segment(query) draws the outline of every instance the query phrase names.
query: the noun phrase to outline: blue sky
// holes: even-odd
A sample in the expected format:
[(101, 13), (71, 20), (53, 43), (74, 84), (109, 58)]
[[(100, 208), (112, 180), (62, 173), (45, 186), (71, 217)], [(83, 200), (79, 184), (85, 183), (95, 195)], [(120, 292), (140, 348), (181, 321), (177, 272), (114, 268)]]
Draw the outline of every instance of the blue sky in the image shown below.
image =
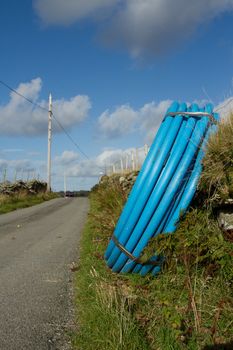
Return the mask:
[[(62, 189), (64, 172), (67, 173), (69, 189), (89, 188), (96, 182), (102, 168), (109, 166), (132, 149), (151, 143), (165, 111), (172, 100), (203, 103), (207, 100), (211, 100), (215, 106), (232, 96), (233, 82), (233, 0), (196, 0), (194, 4), (184, 0), (94, 0), (90, 1), (78, 0), (27, 0), (21, 1), (9, 0), (1, 3), (0, 10), (1, 69), (0, 79), (27, 97), (46, 108), (49, 92), (53, 94), (54, 114), (90, 159), (85, 159), (54, 122), (53, 127), (52, 161), (53, 171), (52, 185), (54, 189)], [(0, 177), (7, 168), (7, 177), (11, 179), (17, 174), (17, 178), (38, 175), (46, 180), (47, 134), (47, 113), (34, 107), (19, 97), (0, 85)]]

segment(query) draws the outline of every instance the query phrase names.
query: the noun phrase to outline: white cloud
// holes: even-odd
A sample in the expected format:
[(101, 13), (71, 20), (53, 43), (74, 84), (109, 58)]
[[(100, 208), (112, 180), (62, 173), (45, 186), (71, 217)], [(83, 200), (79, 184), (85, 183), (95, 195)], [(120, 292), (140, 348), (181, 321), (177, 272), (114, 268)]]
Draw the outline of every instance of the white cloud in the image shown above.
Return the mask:
[(118, 12), (111, 25), (111, 30), (105, 35), (110, 42), (115, 41), (120, 46), (126, 47), (130, 52), (132, 56), (137, 57), (143, 55), (159, 54), (169, 49), (173, 49), (179, 42), (190, 36), (201, 23), (212, 19), (227, 9), (232, 10), (233, 4), (233, 0), (197, 0), (193, 1), (181, 0), (156, 0), (128, 0), (123, 8)]
[(116, 150), (106, 150), (94, 158), (90, 159), (86, 159), (84, 160), (80, 159), (78, 153), (71, 151), (65, 151), (59, 156), (55, 157), (55, 167), (56, 165), (55, 172), (61, 175), (65, 172), (68, 177), (98, 177), (100, 173), (105, 171), (106, 164), (114, 162), (118, 159), (122, 153), (122, 150), (118, 149)]
[[(116, 170), (120, 173), (121, 165), (121, 159), (125, 170), (126, 166), (132, 168), (132, 153), (134, 154), (134, 158), (136, 158), (136, 149), (131, 148), (123, 149), (118, 148), (116, 149), (106, 149), (94, 158), (86, 160), (81, 160), (67, 164), (65, 172), (67, 177), (98, 177), (102, 174), (107, 172), (112, 171), (114, 164)], [(145, 151), (143, 147), (137, 150), (137, 155), (139, 163), (142, 164), (145, 157)], [(64, 167), (58, 166), (56, 170), (56, 174), (63, 177), (64, 171)], [(60, 155), (59, 159), (63, 158)]]
[(169, 100), (165, 100), (158, 103), (153, 102), (145, 104), (143, 107), (138, 110), (134, 110), (133, 108), (128, 105), (123, 105), (117, 108), (111, 113), (107, 110), (99, 116), (98, 122), (100, 130), (105, 136), (110, 138), (123, 136), (135, 131), (141, 131), (146, 133), (145, 139), (148, 143), (152, 141), (161, 122), (167, 109), (172, 102)]
[(134, 127), (138, 120), (138, 113), (132, 109), (129, 105), (123, 105), (117, 108), (116, 108), (114, 112), (110, 113), (108, 109), (103, 113), (100, 116), (98, 120), (99, 126), (101, 131), (108, 137), (117, 137), (126, 134), (133, 131)]
[(17, 171), (23, 170), (26, 171), (31, 171), (35, 170), (35, 168), (34, 166), (29, 160), (25, 159), (20, 159), (18, 160), (12, 160), (8, 162), (9, 166)]
[(56, 164), (61, 166), (65, 166), (69, 165), (73, 163), (79, 159), (79, 154), (75, 152), (71, 151), (65, 151), (59, 156), (55, 157), (55, 160), (54, 160)]
[(89, 1), (85, 0), (71, 0), (67, 1), (61, 0), (35, 0), (34, 5), (35, 9), (39, 16), (45, 24), (61, 24), (66, 25), (82, 19), (88, 17), (96, 16), (101, 14), (101, 12), (106, 11), (112, 10), (116, 4), (120, 2), (119, 0), (93, 0)]
[(172, 102), (171, 100), (164, 100), (156, 104), (155, 102), (148, 103), (143, 106), (140, 110), (140, 115), (141, 125), (142, 131), (146, 132), (146, 141), (151, 144), (161, 123), (168, 108)]
[[(35, 8), (42, 21), (47, 24), (69, 24), (87, 18), (96, 18), (100, 19), (104, 18), (105, 27), (104, 38), (110, 45), (115, 44), (125, 47), (134, 57), (145, 55), (155, 55), (165, 51), (174, 47), (181, 41), (188, 37), (203, 23), (214, 18), (225, 11), (233, 9), (233, 0), (197, 0), (193, 1), (181, 0), (96, 0), (89, 1), (83, 0), (72, 0), (68, 1), (60, 0), (35, 0)], [(108, 20), (106, 25), (106, 16)]]
[(27, 155), (31, 157), (35, 157), (40, 155), (43, 153), (36, 151), (31, 151), (27, 152)]
[(16, 148), (10, 148), (8, 149), (0, 149), (0, 153), (19, 153), (24, 152), (24, 149)]
[(103, 170), (101, 167), (99, 167), (97, 162), (96, 159), (92, 159), (90, 160), (84, 160), (79, 163), (67, 168), (66, 171), (67, 178), (68, 177), (98, 177)]
[(31, 171), (35, 170), (35, 168), (33, 164), (27, 159), (8, 160), (5, 159), (0, 159), (0, 169), (1, 171), (5, 169), (10, 170), (20, 171), (22, 170), (27, 171)]
[[(0, 134), (9, 135), (35, 135), (47, 133), (48, 113), (47, 115), (46, 110), (42, 110), (34, 106), (19, 96), (12, 92), (11, 91), (9, 102), (5, 105), (0, 105)], [(87, 116), (88, 112), (91, 107), (91, 103), (88, 96), (77, 95), (69, 100), (61, 99), (53, 101), (54, 113), (57, 119), (64, 127), (69, 128), (82, 122)], [(42, 88), (42, 81), (39, 77), (26, 83), (20, 83), (16, 91), (32, 101), (37, 103), (47, 110), (47, 101), (38, 99)], [(61, 132), (61, 130), (55, 121), (53, 127), (54, 132)]]

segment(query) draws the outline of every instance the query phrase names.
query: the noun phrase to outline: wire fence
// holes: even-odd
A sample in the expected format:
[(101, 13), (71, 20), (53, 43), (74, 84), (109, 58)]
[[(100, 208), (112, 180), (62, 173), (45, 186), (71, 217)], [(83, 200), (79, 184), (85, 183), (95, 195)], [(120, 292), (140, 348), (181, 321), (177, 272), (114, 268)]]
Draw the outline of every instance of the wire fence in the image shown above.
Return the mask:
[(27, 182), (34, 180), (42, 180), (40, 177), (39, 173), (38, 173), (33, 170), (29, 170), (25, 169), (17, 170), (13, 171), (7, 168), (5, 168), (0, 171), (0, 183), (5, 183), (9, 182), (13, 183), (18, 181), (22, 181)]
[(113, 162), (106, 166), (106, 175), (119, 174), (126, 174), (132, 171), (136, 171), (140, 170), (145, 159), (149, 151), (149, 147), (146, 143), (143, 147), (139, 148), (134, 148), (129, 151), (123, 152), (119, 158)]

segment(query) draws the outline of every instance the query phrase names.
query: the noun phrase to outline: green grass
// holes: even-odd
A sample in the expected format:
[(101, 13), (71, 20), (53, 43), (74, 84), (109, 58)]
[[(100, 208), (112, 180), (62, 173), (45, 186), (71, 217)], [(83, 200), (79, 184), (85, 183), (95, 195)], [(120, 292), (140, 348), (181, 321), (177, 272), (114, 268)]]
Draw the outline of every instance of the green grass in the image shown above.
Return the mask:
[[(104, 230), (102, 236), (99, 231), (94, 229), (93, 224), (99, 214), (97, 207), (96, 195), (91, 195), (91, 212), (83, 234), (81, 245), (79, 269), (76, 276), (76, 301), (78, 309), (77, 313), (79, 333), (73, 335), (73, 345), (78, 349), (93, 350), (91, 349), (108, 350), (118, 350), (122, 349), (135, 350), (140, 349), (145, 350), (150, 349), (142, 329), (134, 316), (135, 298), (117, 275), (111, 273), (107, 268), (103, 260), (103, 254), (107, 240)], [(118, 205), (121, 206), (119, 196), (116, 198), (110, 190), (108, 206), (104, 208), (101, 208), (102, 212), (109, 211), (111, 206), (119, 200)], [(114, 215), (112, 215), (109, 226), (114, 228)], [(124, 294), (122, 288), (124, 284)], [(107, 225), (105, 221), (105, 230)]]
[(118, 349), (125, 350), (194, 350), (233, 349), (233, 239), (232, 232), (226, 234), (219, 229), (216, 218), (217, 208), (227, 199), (233, 197), (233, 114), (221, 123), (216, 134), (211, 137), (203, 164), (204, 168), (196, 197), (188, 214), (180, 222), (175, 235), (161, 235), (150, 241), (141, 258), (147, 259), (155, 253), (166, 257), (161, 273), (156, 277), (148, 276), (114, 274), (107, 268), (103, 256), (126, 199), (126, 195), (115, 178), (111, 177), (95, 187), (90, 196), (91, 209), (81, 243), (81, 252), (79, 268), (76, 277), (76, 296), (78, 331), (73, 336), (74, 348), (80, 350), (114, 350)]
[(53, 193), (41, 193), (33, 195), (28, 195), (21, 193), (18, 194), (13, 196), (0, 195), (0, 214), (2, 214), (10, 212), (19, 209), (33, 206), (49, 200), (53, 199), (57, 197), (57, 194)]
[(90, 197), (91, 209), (81, 242), (81, 252), (79, 269), (76, 275), (76, 298), (78, 331), (73, 336), (74, 349), (127, 350), (139, 349), (144, 350), (181, 350), (185, 349), (196, 350), (203, 349), (209, 345), (213, 349), (219, 344), (229, 344), (233, 339), (233, 323), (232, 319), (233, 309), (232, 281), (233, 277), (233, 245), (230, 241), (226, 241), (210, 213), (193, 209), (182, 222), (175, 235), (167, 236), (151, 242), (152, 248), (167, 256), (167, 261), (162, 273), (155, 278), (149, 275), (143, 278), (138, 275), (126, 275), (114, 274), (107, 267), (103, 257), (107, 245), (126, 198), (119, 184), (111, 181), (95, 188)]

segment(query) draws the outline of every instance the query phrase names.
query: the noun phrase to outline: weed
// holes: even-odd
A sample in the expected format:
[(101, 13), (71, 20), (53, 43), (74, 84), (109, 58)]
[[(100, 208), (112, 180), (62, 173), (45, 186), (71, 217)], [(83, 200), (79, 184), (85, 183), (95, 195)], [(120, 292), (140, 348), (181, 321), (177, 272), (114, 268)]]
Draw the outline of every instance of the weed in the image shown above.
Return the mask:
[[(111, 273), (107, 268), (101, 257), (105, 247), (104, 241), (95, 238), (100, 235), (93, 230), (93, 216), (90, 217), (86, 226), (81, 244), (81, 253), (79, 270), (76, 274), (76, 295), (78, 324), (79, 326), (78, 333), (73, 336), (73, 345), (78, 349), (92, 350), (93, 348), (101, 350), (149, 350), (147, 341), (143, 334), (134, 315), (134, 309), (137, 302), (136, 296), (132, 294), (130, 289), (116, 275)], [(91, 210), (95, 212), (94, 205)]]

